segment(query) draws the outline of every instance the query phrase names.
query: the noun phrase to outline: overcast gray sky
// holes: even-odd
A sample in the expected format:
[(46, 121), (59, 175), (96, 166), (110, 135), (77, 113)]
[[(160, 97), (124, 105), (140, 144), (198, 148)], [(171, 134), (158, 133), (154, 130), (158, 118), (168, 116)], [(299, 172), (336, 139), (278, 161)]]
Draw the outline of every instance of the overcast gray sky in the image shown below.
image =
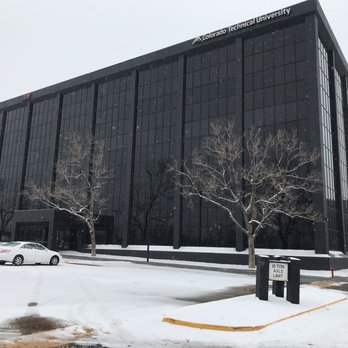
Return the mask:
[[(269, 12), (299, 2), (291, 0), (0, 0), (0, 102), (86, 73), (106, 67), (198, 36)], [(348, 57), (348, 45), (347, 24), (348, 0), (321, 0), (320, 2), (346, 58)]]

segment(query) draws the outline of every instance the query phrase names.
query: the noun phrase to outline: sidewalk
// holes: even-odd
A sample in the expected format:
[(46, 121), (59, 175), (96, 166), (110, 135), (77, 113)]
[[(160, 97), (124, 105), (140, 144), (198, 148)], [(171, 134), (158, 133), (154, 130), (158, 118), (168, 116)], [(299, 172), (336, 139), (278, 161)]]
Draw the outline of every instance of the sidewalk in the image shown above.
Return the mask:
[(319, 310), (323, 309), (330, 306), (338, 305), (348, 299), (340, 293), (334, 291), (321, 289), (311, 286), (302, 286), (300, 291), (301, 297), (300, 304), (292, 304), (288, 302), (283, 298), (278, 298), (270, 293), (269, 301), (262, 301), (256, 298), (255, 295), (242, 296), (224, 300), (210, 302), (183, 307), (166, 313), (163, 322), (171, 324), (200, 329), (227, 331), (258, 331), (275, 324), (284, 321)]
[[(256, 271), (253, 269), (248, 269), (248, 267), (243, 265), (238, 265), (218, 264), (201, 262), (183, 261), (178, 260), (158, 259), (151, 259), (150, 257), (149, 263), (147, 263), (151, 265), (168, 267), (185, 268), (215, 271), (231, 273), (242, 274), (254, 275)], [(80, 260), (101, 261), (109, 261), (130, 262), (138, 264), (146, 264), (146, 258), (141, 257), (123, 256), (116, 255), (98, 254), (94, 258), (90, 254), (74, 251), (60, 251), (60, 254), (65, 258)]]
[[(149, 265), (164, 267), (185, 268), (210, 271), (238, 274), (255, 275), (257, 270), (251, 269), (244, 265), (216, 264), (212, 263), (198, 262), (174, 260), (170, 260), (166, 259), (162, 260), (158, 259), (150, 259)], [(78, 261), (78, 260), (85, 261), (92, 261), (131, 262), (137, 264), (147, 264), (146, 259), (145, 258), (126, 256), (100, 254), (93, 258), (90, 254), (73, 251), (61, 251), (60, 253), (64, 258)], [(332, 279), (330, 271), (309, 271), (301, 270), (301, 284), (305, 284), (323, 281)], [(335, 276), (334, 280), (338, 282), (348, 282), (347, 276)], [(339, 275), (340, 271), (337, 272)]]

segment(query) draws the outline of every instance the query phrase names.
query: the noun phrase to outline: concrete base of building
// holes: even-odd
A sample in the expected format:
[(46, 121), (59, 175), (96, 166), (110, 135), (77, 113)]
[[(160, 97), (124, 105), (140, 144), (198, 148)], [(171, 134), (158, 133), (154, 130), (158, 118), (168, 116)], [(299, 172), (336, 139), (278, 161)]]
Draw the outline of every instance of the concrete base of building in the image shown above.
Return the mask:
[[(238, 253), (228, 254), (224, 253), (194, 252), (189, 252), (177, 251), (173, 249), (173, 251), (160, 251), (156, 250), (150, 251), (150, 259), (174, 260), (181, 261), (201, 262), (206, 263), (224, 264), (247, 265), (248, 263), (248, 255), (244, 253)], [(337, 256), (333, 255), (321, 256), (292, 256), (301, 259), (301, 269), (312, 270), (338, 270), (348, 268), (348, 256)], [(97, 253), (100, 255), (113, 255), (133, 257), (146, 258), (146, 250), (130, 250), (126, 248), (117, 250), (109, 249), (98, 249)], [(90, 253), (90, 249), (82, 249), (81, 252)]]

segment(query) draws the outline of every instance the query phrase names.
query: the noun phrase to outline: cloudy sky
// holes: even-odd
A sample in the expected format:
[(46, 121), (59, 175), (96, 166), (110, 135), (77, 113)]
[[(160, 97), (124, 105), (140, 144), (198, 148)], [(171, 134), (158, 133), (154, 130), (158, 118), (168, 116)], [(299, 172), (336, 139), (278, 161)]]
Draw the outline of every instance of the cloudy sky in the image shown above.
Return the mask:
[[(284, 7), (299, 2), (291, 0), (0, 0), (0, 102), (62, 81), (130, 59), (195, 37)], [(348, 38), (346, 27), (348, 8), (348, 0), (320, 0), (321, 4), (346, 57), (348, 57)]]

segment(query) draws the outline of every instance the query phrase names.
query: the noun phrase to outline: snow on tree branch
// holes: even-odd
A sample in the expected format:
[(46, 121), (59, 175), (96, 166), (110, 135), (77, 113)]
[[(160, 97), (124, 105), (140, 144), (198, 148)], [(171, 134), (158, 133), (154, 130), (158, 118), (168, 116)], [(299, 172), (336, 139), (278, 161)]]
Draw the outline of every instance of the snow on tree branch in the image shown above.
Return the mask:
[(104, 163), (104, 144), (90, 139), (83, 140), (80, 136), (75, 133), (70, 133), (65, 140), (64, 150), (60, 155), (55, 168), (55, 174), (56, 180), (49, 185), (41, 186), (30, 183), (27, 186), (24, 193), (26, 197), (32, 200), (40, 201), (47, 207), (67, 212), (83, 221), (88, 227), (91, 239), (92, 250), (91, 251), (92, 255), (96, 255), (95, 229), (95, 225), (107, 203), (106, 195), (104, 189), (107, 182), (112, 176), (112, 170), (108, 170)]
[(198, 197), (219, 207), (227, 212), (233, 224), (245, 233), (248, 238), (249, 254), (249, 266), (253, 268), (255, 264), (254, 249), (254, 239), (269, 226), (275, 226), (278, 215), (283, 214), (290, 218), (305, 219), (312, 221), (321, 221), (321, 212), (316, 211), (313, 202), (313, 194), (321, 190), (322, 186), (321, 175), (317, 163), (320, 157), (320, 152), (309, 150), (305, 143), (299, 140), (296, 133), (282, 130), (274, 134), (265, 135), (258, 129), (252, 129), (243, 136), (240, 136), (233, 123), (228, 121), (225, 123), (213, 124), (211, 134), (197, 151), (193, 153), (190, 161), (170, 168), (179, 178), (176, 182), (183, 196), (188, 197)]

